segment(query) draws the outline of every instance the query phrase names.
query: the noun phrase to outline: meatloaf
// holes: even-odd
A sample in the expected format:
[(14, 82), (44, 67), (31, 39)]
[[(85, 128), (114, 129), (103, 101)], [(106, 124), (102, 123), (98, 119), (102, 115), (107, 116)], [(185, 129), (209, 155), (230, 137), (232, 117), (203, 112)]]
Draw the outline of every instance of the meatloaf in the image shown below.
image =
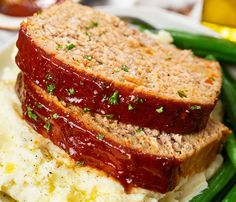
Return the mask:
[(214, 107), (220, 91), (221, 83), (221, 72), (218, 62), (204, 60), (193, 55), (191, 51), (178, 49), (172, 45), (162, 44), (152, 37), (129, 26), (117, 17), (101, 13), (91, 8), (65, 1), (65, 2), (51, 7), (25, 21), (21, 25), (17, 46), (19, 50), (16, 61), (21, 70), (36, 84), (49, 93), (54, 95), (65, 102), (103, 115), (111, 116), (118, 121), (128, 124), (155, 129), (169, 133), (179, 133), (186, 134), (196, 132), (206, 127), (209, 116)]
[(85, 164), (102, 170), (122, 183), (128, 192), (133, 187), (140, 187), (158, 192), (165, 193), (173, 189), (178, 184), (180, 177), (187, 176), (206, 169), (213, 160), (220, 149), (222, 143), (230, 131), (224, 125), (217, 121), (210, 119), (205, 129), (198, 133), (182, 135), (178, 134), (160, 132), (155, 129), (141, 128), (129, 124), (125, 124), (101, 115), (92, 113), (77, 107), (71, 106), (66, 106), (63, 101), (59, 101), (56, 97), (45, 92), (24, 75), (21, 73), (18, 77), (16, 87), (17, 93), (21, 101), (25, 119), (36, 131), (48, 138), (55, 144), (65, 150), (74, 159), (80, 164)]

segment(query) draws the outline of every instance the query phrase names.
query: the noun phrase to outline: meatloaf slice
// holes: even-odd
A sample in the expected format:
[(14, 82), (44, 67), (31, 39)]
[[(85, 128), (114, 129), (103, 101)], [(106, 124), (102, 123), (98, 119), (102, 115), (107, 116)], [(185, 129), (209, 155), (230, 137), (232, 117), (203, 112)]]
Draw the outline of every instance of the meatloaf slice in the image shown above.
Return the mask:
[(83, 110), (77, 107), (67, 107), (54, 96), (46, 93), (27, 78), (27, 77), (20, 74), (17, 81), (16, 90), (22, 103), (24, 117), (29, 124), (37, 131), (70, 154), (70, 156), (81, 163), (95, 167), (104, 171), (110, 176), (115, 178), (123, 184), (127, 191), (133, 187), (139, 187), (163, 193), (171, 190), (178, 184), (180, 177), (190, 175), (203, 170), (212, 162), (219, 151), (222, 143), (230, 131), (221, 123), (210, 119), (205, 129), (198, 133), (185, 135), (173, 134), (167, 134), (154, 129), (142, 128), (128, 124), (124, 124), (119, 122), (97, 114), (91, 113), (87, 110)]
[(210, 113), (214, 107), (221, 87), (221, 74), (219, 64), (213, 61), (208, 61), (194, 56), (191, 51), (178, 49), (172, 45), (162, 44), (152, 37), (131, 28), (117, 17), (101, 13), (91, 8), (65, 1), (63, 4), (55, 5), (22, 23), (17, 44), (19, 51), (15, 61), (25, 74), (39, 86), (50, 93), (56, 95), (59, 99), (82, 108), (88, 108), (92, 112), (108, 115), (121, 122), (175, 133), (187, 133), (199, 131), (206, 126)]

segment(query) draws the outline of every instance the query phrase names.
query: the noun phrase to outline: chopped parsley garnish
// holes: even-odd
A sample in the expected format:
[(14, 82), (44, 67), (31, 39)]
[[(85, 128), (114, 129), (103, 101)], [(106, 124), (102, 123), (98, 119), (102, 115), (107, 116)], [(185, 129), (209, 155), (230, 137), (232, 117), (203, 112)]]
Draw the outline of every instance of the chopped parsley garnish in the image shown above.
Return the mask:
[(98, 22), (96, 21), (92, 21), (92, 23), (91, 23), (93, 27), (97, 27), (98, 26)]
[(143, 103), (144, 101), (142, 98), (138, 98), (138, 101), (139, 103)]
[(67, 90), (68, 95), (73, 95), (75, 92), (76, 91), (72, 88), (71, 88)]
[(180, 90), (177, 92), (180, 97), (183, 98), (185, 97), (186, 99), (187, 96), (184, 91)]
[(84, 166), (85, 162), (83, 161), (78, 161), (77, 164), (77, 166), (81, 167)]
[(49, 74), (48, 73), (45, 77), (46, 80), (51, 80), (52, 78), (53, 77)]
[(128, 107), (129, 112), (130, 111), (134, 110), (135, 107), (133, 105), (129, 104)]
[(27, 114), (29, 118), (35, 120), (33, 121), (37, 121), (38, 116), (34, 113), (33, 112), (32, 108), (28, 107), (27, 108)]
[(94, 58), (90, 55), (84, 55), (84, 58), (88, 60), (89, 61), (90, 61)]
[(200, 107), (202, 106), (194, 105), (189, 108), (192, 110), (200, 110), (202, 108)]
[(158, 113), (163, 113), (164, 109), (164, 107), (162, 106), (156, 109), (157, 114)]
[(129, 67), (125, 66), (127, 65), (122, 65), (121, 68), (123, 71), (128, 72), (129, 72)]
[(50, 131), (51, 127), (51, 123), (48, 121), (43, 127), (46, 129), (47, 133)]
[(66, 46), (66, 49), (70, 50), (76, 47), (75, 46), (74, 44), (70, 44)]
[(84, 28), (87, 29), (87, 30), (98, 26), (98, 22), (96, 21), (91, 21), (91, 24), (88, 26)]
[(53, 84), (51, 84), (47, 86), (48, 93), (53, 94), (53, 93), (55, 89), (55, 85)]
[(98, 140), (102, 141), (104, 139), (105, 135), (101, 134), (100, 133), (97, 137)]
[(43, 106), (40, 102), (39, 104), (38, 102), (37, 107), (41, 109)]
[(51, 116), (55, 119), (58, 119), (59, 117), (60, 116), (56, 113)]
[(101, 101), (102, 102), (106, 102), (104, 101), (108, 99), (106, 95), (104, 95)]
[(63, 46), (59, 44), (57, 44), (56, 49), (57, 50), (59, 50), (63, 48)]
[(213, 81), (215, 81), (215, 78), (213, 77), (208, 78), (211, 79)]
[(85, 112), (89, 112), (90, 110), (90, 109), (86, 107), (82, 110)]
[(118, 104), (119, 92), (116, 90), (113, 94), (109, 99), (109, 103), (112, 105), (114, 105)]
[(144, 128), (139, 128), (135, 131), (138, 133), (144, 130), (142, 129)]
[(109, 119), (111, 119), (115, 116), (112, 114), (108, 114), (106, 115), (103, 116)]

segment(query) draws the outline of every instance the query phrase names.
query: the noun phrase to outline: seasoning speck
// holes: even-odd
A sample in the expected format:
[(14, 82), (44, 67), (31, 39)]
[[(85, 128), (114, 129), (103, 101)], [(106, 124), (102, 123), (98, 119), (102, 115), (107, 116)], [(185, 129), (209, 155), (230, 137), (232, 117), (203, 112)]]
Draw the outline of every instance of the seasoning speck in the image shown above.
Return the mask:
[(100, 133), (97, 137), (98, 140), (102, 141), (104, 139), (105, 135), (101, 134)]
[(58, 119), (59, 117), (59, 116), (56, 112), (55, 115), (54, 113), (52, 117), (55, 119)]
[(162, 106), (156, 109), (157, 114), (158, 113), (163, 113), (164, 109), (164, 107)]
[(44, 126), (45, 130), (46, 128), (47, 133), (50, 131), (51, 127), (51, 123), (48, 121)]
[(89, 112), (90, 110), (90, 109), (86, 107), (82, 110), (85, 112)]
[(90, 61), (94, 58), (90, 55), (84, 55), (84, 58), (88, 60), (89, 61)]
[(80, 167), (84, 166), (85, 162), (83, 161), (78, 161), (77, 164), (78, 167)]
[(37, 107), (41, 109), (43, 106), (40, 102), (39, 104), (38, 102)]
[(51, 84), (47, 86), (47, 89), (49, 94), (53, 94), (53, 93), (55, 89), (55, 85), (53, 84)]
[(129, 104), (128, 107), (129, 112), (130, 111), (134, 110), (135, 107), (133, 105)]
[(189, 108), (192, 110), (200, 110), (202, 108), (200, 107), (202, 106), (194, 105)]
[(180, 97), (182, 98), (186, 98), (187, 96), (184, 91), (180, 90), (177, 92)]
[(71, 88), (67, 90), (67, 92), (69, 96), (74, 94), (75, 92), (76, 91), (72, 88)]
[(76, 47), (75, 46), (74, 44), (70, 44), (66, 46), (66, 49), (70, 50)]
[(29, 118), (35, 120), (33, 121), (37, 121), (37, 117), (38, 118), (36, 114), (34, 113), (33, 112), (32, 108), (28, 107), (27, 108), (27, 114)]
[(118, 104), (119, 91), (118, 93), (117, 89), (109, 99), (109, 103), (112, 105), (114, 105)]
[(108, 114), (106, 115), (103, 116), (109, 119), (111, 119), (115, 116), (112, 114)]
[(129, 72), (129, 67), (125, 65), (122, 65), (121, 68), (123, 71), (128, 72)]

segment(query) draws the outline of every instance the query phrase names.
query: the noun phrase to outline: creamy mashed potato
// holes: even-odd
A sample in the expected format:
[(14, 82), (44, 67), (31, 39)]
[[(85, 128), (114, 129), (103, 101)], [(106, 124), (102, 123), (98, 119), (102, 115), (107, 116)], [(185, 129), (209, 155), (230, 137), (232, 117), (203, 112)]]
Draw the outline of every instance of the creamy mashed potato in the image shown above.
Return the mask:
[[(202, 190), (205, 189), (207, 185), (205, 173), (200, 173), (182, 180), (179, 186), (174, 191), (164, 195), (141, 189), (134, 189), (131, 194), (126, 194), (122, 186), (117, 182), (111, 178), (107, 177), (104, 173), (88, 167), (76, 163), (62, 150), (55, 146), (51, 142), (35, 132), (21, 117), (21, 113), (20, 104), (14, 91), (14, 82), (0, 82), (0, 104), (1, 108), (0, 113), (0, 191), (9, 195), (13, 198), (18, 201), (34, 202), (38, 201), (63, 202), (68, 201), (72, 202), (87, 201), (120, 201), (138, 202), (172, 201), (187, 201)], [(210, 173), (215, 173), (215, 171), (222, 163), (222, 157), (218, 156), (216, 160), (212, 165)]]

